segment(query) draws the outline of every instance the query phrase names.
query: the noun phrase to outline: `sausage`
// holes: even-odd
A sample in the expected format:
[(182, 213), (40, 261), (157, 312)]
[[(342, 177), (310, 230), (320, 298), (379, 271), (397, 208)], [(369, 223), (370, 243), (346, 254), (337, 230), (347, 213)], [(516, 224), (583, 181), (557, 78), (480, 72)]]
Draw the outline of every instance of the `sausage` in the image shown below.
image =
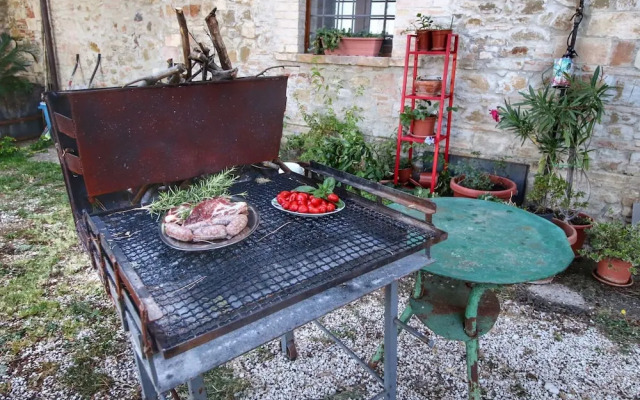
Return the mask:
[(193, 241), (203, 241), (223, 239), (227, 237), (227, 233), (223, 225), (206, 225), (198, 228), (193, 231)]
[(191, 230), (189, 229), (174, 223), (164, 223), (164, 230), (166, 235), (175, 239), (182, 241), (188, 242), (193, 240), (194, 236)]
[(229, 217), (230, 223), (226, 227), (226, 234), (231, 237), (237, 235), (246, 227), (248, 223), (248, 219), (247, 215), (243, 214), (240, 214)]

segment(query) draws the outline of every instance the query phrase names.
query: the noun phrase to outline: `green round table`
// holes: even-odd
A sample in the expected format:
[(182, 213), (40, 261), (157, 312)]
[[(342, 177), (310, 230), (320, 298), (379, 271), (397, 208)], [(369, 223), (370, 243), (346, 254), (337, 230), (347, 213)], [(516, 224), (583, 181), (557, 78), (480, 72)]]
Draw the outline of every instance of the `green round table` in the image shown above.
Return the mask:
[[(498, 299), (490, 289), (503, 285), (527, 282), (550, 277), (566, 269), (574, 257), (564, 232), (551, 222), (526, 211), (501, 203), (473, 199), (444, 197), (432, 199), (437, 204), (437, 211), (431, 219), (434, 226), (449, 233), (446, 240), (431, 247), (431, 256), (435, 262), (423, 268), (417, 276), (414, 292), (409, 305), (398, 319), (405, 324), (414, 314), (433, 332), (448, 339), (464, 341), (466, 345), (469, 388), (469, 399), (480, 399), (477, 365), (478, 353), (478, 338), (489, 331), (497, 319), (500, 309)], [(419, 219), (424, 219), (424, 214), (393, 203), (390, 207)], [(379, 360), (380, 350), (371, 360), (375, 365)]]

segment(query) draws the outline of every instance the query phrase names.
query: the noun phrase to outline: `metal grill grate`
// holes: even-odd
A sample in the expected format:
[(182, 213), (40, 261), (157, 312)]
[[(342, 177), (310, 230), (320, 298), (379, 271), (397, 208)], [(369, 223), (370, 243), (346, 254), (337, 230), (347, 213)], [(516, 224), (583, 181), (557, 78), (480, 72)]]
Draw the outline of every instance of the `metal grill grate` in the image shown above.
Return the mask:
[[(269, 202), (280, 190), (290, 190), (304, 182), (293, 173), (274, 177), (270, 182), (260, 184), (253, 181), (237, 183), (233, 189), (234, 193), (248, 192), (246, 200), (257, 208), (261, 218), (260, 226), (247, 240), (226, 248), (196, 253), (182, 252), (166, 246), (160, 239), (158, 222), (144, 211), (138, 210), (91, 217), (100, 219), (106, 228), (105, 234), (111, 246), (120, 248), (127, 260), (117, 260), (122, 264), (127, 263), (137, 274), (163, 313), (163, 317), (151, 323), (149, 328), (162, 351), (173, 350), (202, 335), (217, 336), (254, 320), (351, 278), (424, 248), (424, 242), (433, 236), (433, 232), (419, 230), (346, 198), (346, 209), (336, 214), (317, 218), (297, 217), (274, 208)], [(268, 235), (280, 227), (278, 232)]]

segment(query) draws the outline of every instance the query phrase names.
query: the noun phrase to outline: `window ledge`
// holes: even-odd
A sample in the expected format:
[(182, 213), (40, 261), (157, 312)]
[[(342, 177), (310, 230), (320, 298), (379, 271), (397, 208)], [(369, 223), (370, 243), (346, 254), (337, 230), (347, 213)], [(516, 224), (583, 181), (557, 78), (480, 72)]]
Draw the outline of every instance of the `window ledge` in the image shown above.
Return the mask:
[(404, 57), (378, 57), (356, 56), (340, 56), (332, 55), (333, 56), (322, 55), (290, 53), (276, 53), (275, 56), (276, 60), (303, 63), (332, 64), (337, 65), (365, 66), (370, 67), (380, 67), (378, 68), (404, 66)]

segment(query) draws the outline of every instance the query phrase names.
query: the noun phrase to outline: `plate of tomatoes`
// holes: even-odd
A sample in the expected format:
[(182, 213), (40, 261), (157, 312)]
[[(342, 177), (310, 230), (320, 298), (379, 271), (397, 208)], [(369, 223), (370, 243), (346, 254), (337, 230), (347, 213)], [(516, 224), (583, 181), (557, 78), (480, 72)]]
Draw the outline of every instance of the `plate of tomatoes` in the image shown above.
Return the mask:
[(337, 213), (345, 208), (345, 204), (333, 191), (336, 181), (332, 178), (328, 178), (316, 188), (309, 186), (300, 186), (290, 191), (282, 191), (270, 202), (274, 207), (282, 211), (296, 215), (306, 217), (318, 217)]

